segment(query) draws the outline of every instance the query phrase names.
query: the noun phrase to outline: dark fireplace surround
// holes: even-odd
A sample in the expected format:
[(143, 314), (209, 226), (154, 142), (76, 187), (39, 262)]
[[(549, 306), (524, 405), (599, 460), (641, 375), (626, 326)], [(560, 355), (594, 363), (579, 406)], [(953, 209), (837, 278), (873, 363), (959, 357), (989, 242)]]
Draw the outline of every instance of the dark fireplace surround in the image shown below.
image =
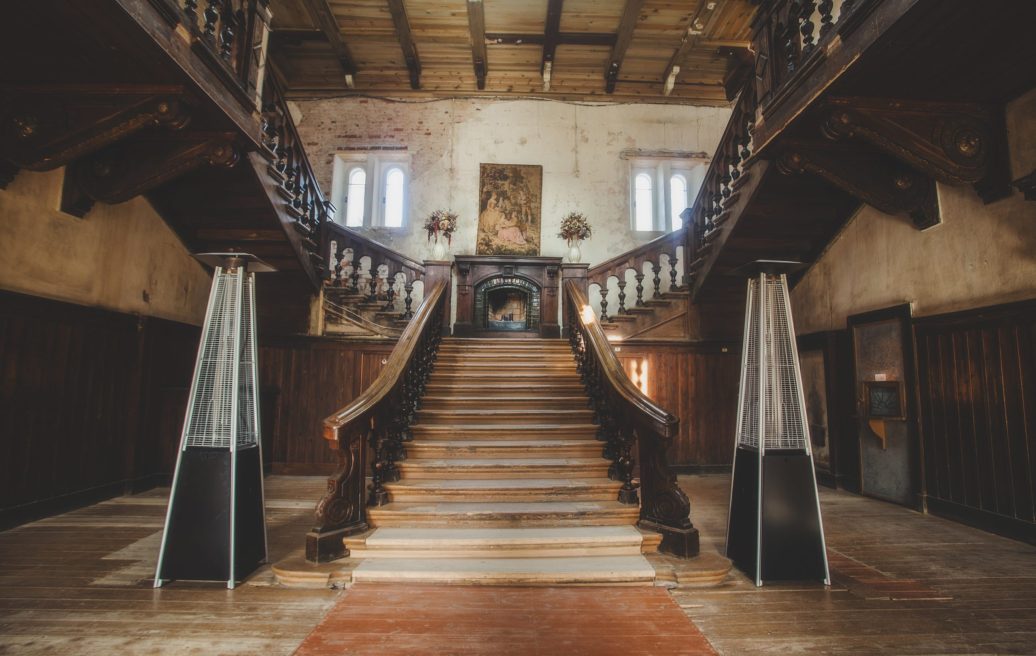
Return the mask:
[[(560, 337), (560, 327), (557, 320), (561, 263), (560, 257), (482, 256), (468, 256), (460, 255), (456, 257), (457, 275), (457, 312), (453, 335), (463, 337)], [(519, 316), (524, 306), (524, 317)]]

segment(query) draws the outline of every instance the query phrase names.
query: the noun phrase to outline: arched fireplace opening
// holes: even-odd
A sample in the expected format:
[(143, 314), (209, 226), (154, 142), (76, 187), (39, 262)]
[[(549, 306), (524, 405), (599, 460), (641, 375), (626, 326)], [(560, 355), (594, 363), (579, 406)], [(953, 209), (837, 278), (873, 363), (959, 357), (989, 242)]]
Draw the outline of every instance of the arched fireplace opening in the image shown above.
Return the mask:
[(531, 281), (515, 276), (495, 276), (476, 285), (474, 315), (476, 331), (485, 332), (517, 332), (538, 331), (540, 322), (540, 287)]

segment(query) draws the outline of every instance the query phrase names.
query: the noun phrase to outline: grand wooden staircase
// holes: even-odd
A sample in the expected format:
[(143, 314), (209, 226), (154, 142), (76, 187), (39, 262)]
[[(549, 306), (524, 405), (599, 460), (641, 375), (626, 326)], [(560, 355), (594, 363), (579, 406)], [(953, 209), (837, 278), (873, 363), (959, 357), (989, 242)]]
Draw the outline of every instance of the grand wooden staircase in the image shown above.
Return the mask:
[(373, 533), (344, 540), (352, 557), (363, 559), (353, 572), (354, 581), (377, 580), (443, 581), (469, 583), (651, 583), (655, 573), (640, 551), (655, 551), (660, 535), (645, 535), (635, 527), (640, 508), (616, 500), (622, 483), (608, 479), (609, 461), (603, 458), (596, 425), (568, 343), (559, 340), (445, 339), (411, 431), (414, 440), (406, 443), (406, 460), (398, 462), (399, 480), (385, 484), (390, 503), (367, 510)]

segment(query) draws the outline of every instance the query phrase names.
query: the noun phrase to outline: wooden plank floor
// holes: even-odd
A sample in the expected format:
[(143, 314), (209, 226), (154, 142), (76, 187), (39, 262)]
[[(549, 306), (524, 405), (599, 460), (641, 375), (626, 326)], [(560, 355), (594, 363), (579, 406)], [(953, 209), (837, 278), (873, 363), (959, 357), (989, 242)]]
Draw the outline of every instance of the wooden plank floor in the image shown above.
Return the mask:
[(297, 651), (295, 656), (375, 656), (414, 656), (440, 654), (479, 655), (660, 656), (716, 654), (662, 587), (503, 587), (358, 583), (351, 588)]
[[(834, 579), (832, 588), (810, 583), (774, 585), (758, 589), (738, 573), (719, 588), (675, 590), (670, 594), (720, 654), (814, 653), (819, 654), (877, 654), (1036, 653), (1036, 547), (862, 497), (824, 489), (821, 496)], [(0, 654), (291, 654), (344, 594), (335, 590), (292, 590), (275, 587), (268, 570), (261, 570), (236, 591), (178, 583), (157, 591), (150, 588), (167, 490), (157, 490), (138, 496), (124, 497), (0, 533)], [(315, 477), (272, 477), (266, 480), (272, 556), (274, 561), (299, 548), (325, 481)], [(701, 531), (703, 551), (720, 551), (724, 537), (729, 478), (724, 475), (680, 478), (692, 501), (693, 520)], [(412, 588), (413, 600), (421, 602), (421, 588)], [(469, 594), (489, 594), (501, 588), (485, 588)]]

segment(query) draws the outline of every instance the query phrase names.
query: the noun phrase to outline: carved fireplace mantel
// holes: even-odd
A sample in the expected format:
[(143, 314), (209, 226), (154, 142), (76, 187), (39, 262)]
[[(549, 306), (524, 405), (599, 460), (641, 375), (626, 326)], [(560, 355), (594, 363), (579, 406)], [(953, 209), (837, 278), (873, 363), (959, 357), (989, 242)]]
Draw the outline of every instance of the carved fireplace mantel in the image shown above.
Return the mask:
[[(558, 303), (562, 261), (560, 257), (543, 257), (488, 255), (458, 255), (455, 259), (457, 270), (457, 309), (453, 335), (465, 337), (560, 337), (560, 327), (558, 323)], [(492, 293), (508, 293), (519, 301), (518, 317), (513, 311), (502, 317), (491, 317), (494, 300), (487, 296)]]

